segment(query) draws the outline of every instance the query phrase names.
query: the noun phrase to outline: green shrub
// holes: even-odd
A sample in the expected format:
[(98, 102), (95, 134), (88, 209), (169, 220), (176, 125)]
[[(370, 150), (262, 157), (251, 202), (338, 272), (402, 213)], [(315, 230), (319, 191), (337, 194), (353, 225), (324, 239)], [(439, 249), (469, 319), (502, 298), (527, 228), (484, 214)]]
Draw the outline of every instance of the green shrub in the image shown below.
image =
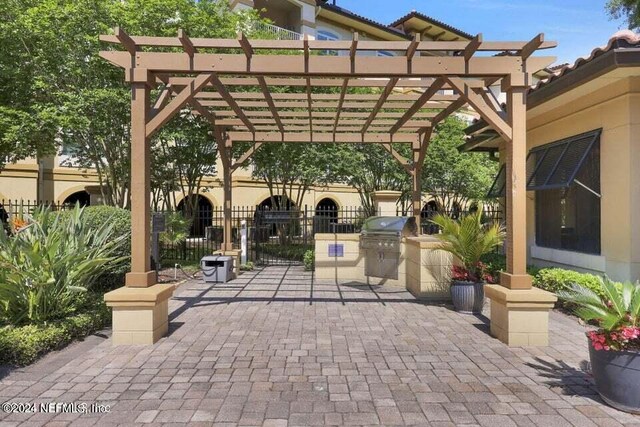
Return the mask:
[[(117, 238), (122, 235), (130, 236), (131, 224), (131, 216), (130, 211), (117, 207), (102, 205), (90, 206), (85, 208), (84, 219), (88, 228), (95, 230), (99, 229), (104, 223), (109, 222), (113, 225), (113, 238)], [(113, 254), (118, 258), (127, 258), (118, 264), (106, 266), (103, 272), (100, 273), (94, 284), (94, 289), (106, 292), (124, 285), (124, 278), (126, 273), (130, 271), (131, 239), (127, 238), (119, 245), (119, 249)], [(60, 214), (65, 218), (69, 218), (71, 211), (65, 211)]]
[(239, 266), (239, 270), (242, 271), (253, 271), (254, 269), (254, 263), (250, 261), (249, 261), (244, 264), (242, 264)]
[(116, 256), (121, 247), (128, 239), (128, 234), (115, 235), (113, 222), (108, 218), (98, 227), (92, 228), (85, 219), (85, 210), (76, 206), (64, 219), (47, 208), (40, 208), (35, 211), (28, 225), (11, 237), (0, 231), (0, 319), (14, 326), (41, 323), (64, 318), (77, 312), (87, 303), (85, 292), (92, 287), (106, 266), (116, 267), (123, 259)]
[[(481, 257), (481, 261), (486, 267), (486, 272), (493, 277), (499, 279), (501, 271), (506, 271), (506, 257), (504, 254), (500, 253), (494, 251), (486, 254)], [(532, 265), (527, 265), (527, 273), (532, 276), (535, 277), (540, 270), (540, 268)]]
[(304, 266), (306, 271), (310, 271), (314, 270), (315, 257), (315, 253), (314, 250), (307, 250), (304, 254), (304, 260), (303, 258)]
[(8, 365), (23, 366), (32, 363), (47, 352), (63, 347), (75, 339), (86, 336), (110, 324), (110, 311), (101, 300), (102, 295), (92, 295), (92, 300), (99, 301), (84, 312), (59, 321), (46, 324), (35, 325), (35, 324), (17, 327), (7, 326), (0, 329), (0, 365)]
[(581, 287), (589, 289), (602, 297), (602, 281), (599, 277), (595, 275), (557, 268), (545, 268), (539, 270), (533, 281), (534, 286), (557, 294), (559, 291), (568, 291), (575, 284)]
[(173, 212), (166, 216), (166, 231), (160, 234), (160, 239), (164, 244), (175, 245), (185, 242), (189, 235), (192, 221), (189, 219), (184, 217), (181, 212)]
[(279, 258), (287, 260), (298, 261), (303, 261), (305, 253), (312, 247), (311, 245), (297, 244), (286, 244), (282, 245), (278, 244), (268, 244), (266, 245), (260, 245), (259, 250), (264, 253)]

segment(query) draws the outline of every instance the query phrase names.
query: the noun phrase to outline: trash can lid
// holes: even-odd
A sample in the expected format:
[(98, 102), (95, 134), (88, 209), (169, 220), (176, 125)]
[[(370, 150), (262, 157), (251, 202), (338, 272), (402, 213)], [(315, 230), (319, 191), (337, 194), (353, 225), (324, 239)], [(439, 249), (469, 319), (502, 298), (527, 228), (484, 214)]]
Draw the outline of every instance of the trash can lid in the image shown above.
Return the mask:
[(206, 261), (231, 261), (233, 258), (230, 256), (216, 255), (208, 255), (201, 258), (201, 262)]

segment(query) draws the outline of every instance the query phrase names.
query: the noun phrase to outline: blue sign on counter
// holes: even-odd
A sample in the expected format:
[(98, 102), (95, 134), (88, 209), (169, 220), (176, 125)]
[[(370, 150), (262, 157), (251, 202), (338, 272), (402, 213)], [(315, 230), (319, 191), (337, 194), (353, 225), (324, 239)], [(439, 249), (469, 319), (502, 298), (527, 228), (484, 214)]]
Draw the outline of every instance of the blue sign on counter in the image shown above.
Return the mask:
[(328, 247), (328, 256), (331, 257), (344, 257), (344, 244), (329, 244)]

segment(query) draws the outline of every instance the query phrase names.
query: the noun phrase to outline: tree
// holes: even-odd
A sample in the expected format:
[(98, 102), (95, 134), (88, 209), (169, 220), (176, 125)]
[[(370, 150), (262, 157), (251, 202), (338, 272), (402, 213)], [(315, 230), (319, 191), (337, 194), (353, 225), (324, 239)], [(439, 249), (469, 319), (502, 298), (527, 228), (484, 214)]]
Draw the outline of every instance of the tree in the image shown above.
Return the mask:
[(185, 208), (184, 212), (187, 218), (191, 218), (197, 206), (197, 197), (193, 197), (203, 189), (202, 182), (204, 176), (214, 174), (217, 156), (217, 146), (213, 138), (211, 123), (204, 117), (195, 115), (186, 109), (171, 120), (159, 133), (156, 142), (155, 156), (158, 160), (156, 164), (157, 169), (165, 170), (158, 175), (166, 179), (160, 185), (165, 185), (159, 193), (165, 196), (168, 207), (176, 207), (175, 200), (171, 200), (171, 196), (176, 189), (181, 190), (185, 201)]
[(640, 28), (640, 1), (636, 0), (607, 0), (606, 8), (611, 18), (616, 19), (624, 18), (627, 22), (628, 28), (633, 30), (639, 28)]
[[(312, 186), (320, 186), (339, 181), (344, 176), (343, 161), (346, 152), (344, 146), (337, 144), (265, 144), (256, 151), (252, 158), (253, 170), (253, 177), (264, 181), (269, 189), (273, 207), (284, 208), (291, 204), (300, 208), (304, 196)], [(275, 196), (281, 196), (280, 200)]]
[[(346, 182), (357, 190), (366, 216), (376, 215), (372, 196), (375, 191), (384, 190), (402, 191), (401, 202), (408, 198), (411, 190), (411, 180), (407, 171), (383, 148), (376, 144), (358, 144), (350, 147), (350, 152), (348, 156), (348, 166), (344, 168), (346, 172)], [(404, 144), (397, 144), (393, 147), (405, 156), (411, 157), (408, 147)]]
[(66, 93), (65, 112), (61, 120), (62, 140), (74, 160), (74, 165), (87, 169), (94, 169), (97, 173), (102, 197), (105, 204), (125, 208), (129, 208), (129, 173), (130, 169), (129, 148), (129, 110), (128, 91), (124, 88), (95, 88)]
[[(107, 203), (126, 207), (129, 203), (129, 88), (124, 83), (123, 72), (100, 58), (98, 53), (104, 46), (100, 44), (98, 36), (110, 32), (115, 25), (119, 25), (132, 34), (151, 34), (159, 36), (175, 36), (179, 27), (194, 37), (234, 37), (237, 29), (257, 20), (257, 12), (252, 10), (233, 13), (227, 1), (203, 0), (6, 0), (0, 13), (0, 159), (11, 161), (54, 153), (61, 143), (71, 152), (76, 154), (78, 164), (86, 168), (96, 169)], [(193, 129), (196, 140), (199, 129)]]
[(463, 207), (471, 201), (484, 199), (497, 172), (498, 164), (482, 153), (462, 153), (457, 149), (464, 141), (464, 130), (467, 124), (456, 116), (451, 116), (438, 125), (428, 148), (422, 174), (422, 185), (423, 191), (429, 194), (435, 201), (440, 211), (452, 211), (456, 205)]

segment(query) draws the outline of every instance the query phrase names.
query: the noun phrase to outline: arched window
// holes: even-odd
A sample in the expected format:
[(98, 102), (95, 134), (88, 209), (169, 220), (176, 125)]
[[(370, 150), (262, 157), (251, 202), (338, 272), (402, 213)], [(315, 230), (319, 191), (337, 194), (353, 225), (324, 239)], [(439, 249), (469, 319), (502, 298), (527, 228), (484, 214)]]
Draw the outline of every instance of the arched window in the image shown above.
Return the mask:
[(82, 207), (90, 205), (90, 196), (88, 192), (83, 190), (73, 193), (66, 198), (63, 202), (64, 205), (74, 205), (77, 203)]
[[(190, 196), (196, 199), (194, 204), (187, 205), (186, 202), (192, 200), (186, 197), (177, 205), (177, 210), (181, 212), (186, 216), (191, 218), (192, 222), (190, 232), (190, 237), (204, 237), (206, 228), (207, 227), (212, 225), (213, 215), (213, 204), (205, 197), (196, 193), (196, 195)], [(192, 208), (193, 212), (189, 212)]]
[(326, 233), (333, 232), (331, 224), (337, 223), (338, 217), (338, 207), (335, 201), (329, 198), (322, 198), (317, 204), (315, 208), (315, 212), (313, 224), (314, 229), (314, 233)]

